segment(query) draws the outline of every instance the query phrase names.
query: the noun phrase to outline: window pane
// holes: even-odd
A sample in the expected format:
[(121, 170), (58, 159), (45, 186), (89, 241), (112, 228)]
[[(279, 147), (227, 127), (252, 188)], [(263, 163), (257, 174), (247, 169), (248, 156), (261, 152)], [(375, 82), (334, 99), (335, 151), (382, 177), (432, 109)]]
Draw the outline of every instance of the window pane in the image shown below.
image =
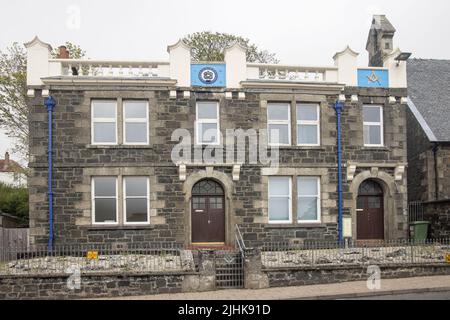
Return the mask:
[(94, 180), (94, 187), (95, 185), (94, 196), (97, 197), (115, 197), (116, 195), (116, 178), (112, 177), (96, 177)]
[(269, 124), (268, 128), (269, 130), (269, 143), (276, 144), (289, 144), (289, 125), (287, 124)]
[(110, 101), (93, 101), (92, 104), (93, 110), (93, 114), (94, 118), (116, 118), (116, 105), (117, 105), (116, 101), (112, 100)]
[(202, 197), (193, 197), (193, 209), (206, 209), (206, 198)]
[(147, 196), (147, 178), (143, 177), (126, 177), (125, 180), (126, 196)]
[(125, 114), (125, 118), (144, 118), (144, 120), (147, 116), (147, 103), (144, 101), (124, 101)]
[(318, 138), (317, 125), (298, 125), (297, 136), (297, 143), (300, 144), (318, 144)]
[(199, 123), (199, 132), (201, 136), (200, 137), (200, 142), (207, 143), (215, 143), (218, 141), (217, 132), (217, 124), (215, 123)]
[(318, 120), (318, 106), (316, 105), (308, 105), (300, 104), (302, 105), (297, 105), (297, 120), (302, 120), (313, 121)]
[(372, 107), (364, 106), (363, 109), (363, 114), (364, 122), (379, 122), (381, 121), (380, 116), (380, 107)]
[(147, 214), (147, 199), (126, 199), (126, 221), (129, 222), (147, 222), (148, 215)]
[(365, 125), (364, 128), (364, 143), (367, 144), (380, 145), (381, 143), (381, 130), (380, 126)]
[(217, 103), (213, 103), (198, 103), (198, 119), (217, 119)]
[(298, 191), (298, 195), (318, 195), (318, 178), (316, 177), (298, 177), (298, 185), (297, 187)]
[(147, 142), (147, 124), (145, 123), (126, 123), (125, 126), (125, 132), (126, 142), (129, 143), (143, 143)]
[(290, 178), (288, 177), (269, 177), (269, 196), (289, 196), (290, 194), (289, 186)]
[(116, 222), (116, 199), (95, 199), (95, 222), (101, 223), (104, 222)]
[(269, 198), (269, 220), (272, 221), (284, 221), (289, 220), (289, 199), (287, 198)]
[(299, 197), (298, 200), (298, 220), (316, 220), (318, 219), (317, 212), (317, 201), (318, 201), (317, 197)]
[(116, 141), (116, 124), (114, 123), (109, 123), (97, 122), (95, 123), (94, 124), (94, 142), (97, 143), (115, 143)]
[(268, 120), (289, 120), (289, 104), (268, 104)]

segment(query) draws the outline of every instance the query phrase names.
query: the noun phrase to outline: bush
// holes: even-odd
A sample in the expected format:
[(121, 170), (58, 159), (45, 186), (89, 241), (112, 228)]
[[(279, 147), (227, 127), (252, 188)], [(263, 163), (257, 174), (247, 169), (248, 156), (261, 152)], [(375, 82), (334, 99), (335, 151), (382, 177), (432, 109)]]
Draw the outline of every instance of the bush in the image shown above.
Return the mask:
[(17, 217), (20, 219), (20, 223), (22, 227), (28, 226), (29, 214), (28, 189), (23, 187), (15, 187), (7, 185), (0, 183), (0, 211), (4, 212)]

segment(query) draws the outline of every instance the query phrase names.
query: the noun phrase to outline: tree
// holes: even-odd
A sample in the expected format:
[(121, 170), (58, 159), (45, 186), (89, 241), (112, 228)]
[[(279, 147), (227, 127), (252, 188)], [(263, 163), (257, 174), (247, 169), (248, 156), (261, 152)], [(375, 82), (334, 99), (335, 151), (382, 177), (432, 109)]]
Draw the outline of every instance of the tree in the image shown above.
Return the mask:
[[(27, 95), (26, 72), (26, 52), (24, 47), (15, 42), (4, 51), (0, 51), (0, 127), (6, 131), (6, 135), (16, 139), (17, 143), (12, 151), (20, 156), (24, 159), (28, 159), (28, 141), (29, 137), (28, 120), (28, 114), (29, 110), (26, 104)], [(67, 42), (65, 45), (71, 54), (71, 58), (80, 58), (84, 57), (86, 53), (77, 45)], [(58, 50), (57, 48), (52, 51), (53, 58), (57, 57)]]
[(29, 217), (28, 192), (27, 188), (21, 187), (14, 187), (0, 183), (0, 211), (10, 214), (19, 218), (21, 226), (27, 226)]
[(242, 46), (247, 49), (247, 62), (272, 63), (278, 63), (279, 61), (274, 53), (270, 53), (266, 50), (261, 50), (254, 44), (250, 43), (250, 40), (239, 36), (225, 33), (214, 33), (207, 31), (205, 32), (198, 32), (187, 35), (183, 38), (184, 42), (192, 48), (191, 51), (192, 57), (194, 61), (224, 61), (224, 49), (236, 42), (237, 42)]

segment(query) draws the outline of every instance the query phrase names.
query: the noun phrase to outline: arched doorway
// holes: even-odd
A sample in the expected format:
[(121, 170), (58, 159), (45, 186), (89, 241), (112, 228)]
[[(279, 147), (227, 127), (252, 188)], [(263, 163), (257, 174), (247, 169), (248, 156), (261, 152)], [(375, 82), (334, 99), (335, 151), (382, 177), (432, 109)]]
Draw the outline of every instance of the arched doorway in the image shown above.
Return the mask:
[(191, 211), (192, 243), (225, 243), (225, 200), (223, 187), (217, 182), (211, 179), (206, 179), (198, 182), (194, 185), (192, 190)]
[(363, 240), (384, 239), (384, 197), (383, 190), (380, 184), (372, 179), (362, 181), (358, 191), (357, 206), (356, 212), (357, 210), (357, 239)]

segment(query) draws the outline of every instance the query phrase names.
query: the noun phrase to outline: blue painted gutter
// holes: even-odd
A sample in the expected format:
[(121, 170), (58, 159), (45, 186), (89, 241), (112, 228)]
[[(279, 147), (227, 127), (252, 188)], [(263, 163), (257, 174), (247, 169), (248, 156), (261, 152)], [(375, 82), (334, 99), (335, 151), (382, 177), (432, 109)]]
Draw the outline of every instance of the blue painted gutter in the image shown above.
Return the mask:
[(54, 235), (53, 203), (52, 178), (52, 168), (53, 170), (52, 155), (53, 152), (52, 147), (52, 113), (56, 104), (56, 102), (52, 96), (49, 96), (44, 103), (47, 109), (48, 115), (48, 195), (49, 217), (49, 229), (48, 250), (52, 252), (54, 239)]
[(334, 108), (336, 112), (337, 120), (337, 155), (338, 177), (338, 238), (340, 243), (343, 243), (343, 199), (342, 176), (342, 155), (341, 132), (341, 116), (344, 105), (343, 102), (335, 102)]

